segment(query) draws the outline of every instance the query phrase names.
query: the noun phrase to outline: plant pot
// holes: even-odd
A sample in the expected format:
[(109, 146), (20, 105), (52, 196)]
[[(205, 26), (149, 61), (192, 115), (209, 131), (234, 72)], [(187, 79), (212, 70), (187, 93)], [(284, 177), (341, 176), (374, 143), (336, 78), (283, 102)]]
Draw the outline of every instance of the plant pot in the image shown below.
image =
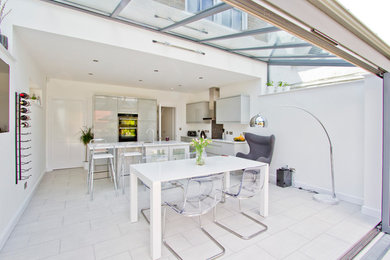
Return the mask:
[(276, 87), (276, 91), (277, 93), (282, 92), (284, 91), (284, 87)]
[(89, 162), (88, 161), (84, 161), (83, 164), (84, 169), (88, 171), (89, 169)]
[(2, 34), (0, 34), (0, 42), (4, 47), (4, 48), (8, 50), (8, 37)]
[(267, 86), (266, 89), (266, 94), (269, 94), (274, 93), (275, 89), (275, 87), (273, 86)]
[(284, 91), (289, 91), (290, 90), (290, 86), (286, 86), (282, 88), (284, 88), (283, 92)]

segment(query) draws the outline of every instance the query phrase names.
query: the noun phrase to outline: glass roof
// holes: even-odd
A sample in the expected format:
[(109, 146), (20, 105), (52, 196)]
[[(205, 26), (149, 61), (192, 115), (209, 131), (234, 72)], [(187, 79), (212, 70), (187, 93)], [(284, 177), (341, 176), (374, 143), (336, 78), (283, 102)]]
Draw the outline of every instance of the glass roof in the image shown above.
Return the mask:
[(290, 59), (295, 66), (299, 65), (310, 66), (312, 61), (315, 66), (322, 62), (327, 66), (331, 64), (344, 64), (341, 66), (354, 66), (318, 48), (307, 43), (299, 38), (277, 28), (256, 17), (236, 9), (218, 0), (49, 0), (51, 1), (73, 6), (89, 12), (102, 14), (120, 20), (150, 28), (162, 32), (182, 37), (199, 43), (208, 45), (258, 60), (266, 61), (271, 64), (282, 63), (287, 66)]

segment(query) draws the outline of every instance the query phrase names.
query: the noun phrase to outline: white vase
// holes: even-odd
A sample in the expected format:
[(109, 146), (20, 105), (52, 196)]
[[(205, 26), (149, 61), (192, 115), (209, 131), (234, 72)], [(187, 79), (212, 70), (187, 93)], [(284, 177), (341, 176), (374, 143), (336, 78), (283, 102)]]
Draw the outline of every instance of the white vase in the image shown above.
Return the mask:
[(276, 91), (277, 93), (282, 92), (284, 91), (284, 87), (278, 87), (280, 86), (276, 87)]
[(283, 88), (285, 89), (282, 91), (289, 91), (290, 90), (290, 86), (284, 86)]
[(274, 93), (275, 89), (275, 87), (273, 86), (267, 86), (266, 89), (266, 94), (269, 94)]

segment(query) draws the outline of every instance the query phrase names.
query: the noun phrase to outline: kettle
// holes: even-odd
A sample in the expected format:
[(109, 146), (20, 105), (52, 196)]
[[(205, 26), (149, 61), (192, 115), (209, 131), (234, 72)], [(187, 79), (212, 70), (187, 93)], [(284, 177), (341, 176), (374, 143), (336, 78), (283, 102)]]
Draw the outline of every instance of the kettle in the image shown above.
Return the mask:
[(208, 138), (207, 137), (204, 131), (202, 130), (200, 134), (200, 137), (204, 139)]

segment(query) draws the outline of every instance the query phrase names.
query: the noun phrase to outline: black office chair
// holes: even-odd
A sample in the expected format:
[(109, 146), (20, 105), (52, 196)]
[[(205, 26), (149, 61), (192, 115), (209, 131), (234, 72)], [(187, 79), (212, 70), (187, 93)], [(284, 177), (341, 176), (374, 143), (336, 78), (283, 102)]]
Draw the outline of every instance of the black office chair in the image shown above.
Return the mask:
[(245, 154), (240, 152), (236, 154), (236, 157), (244, 158), (247, 159), (254, 160), (270, 164), (271, 163), (274, 147), (275, 141), (275, 137), (274, 135), (268, 136), (262, 136), (251, 133), (245, 133), (245, 138), (250, 148), (249, 154)]

